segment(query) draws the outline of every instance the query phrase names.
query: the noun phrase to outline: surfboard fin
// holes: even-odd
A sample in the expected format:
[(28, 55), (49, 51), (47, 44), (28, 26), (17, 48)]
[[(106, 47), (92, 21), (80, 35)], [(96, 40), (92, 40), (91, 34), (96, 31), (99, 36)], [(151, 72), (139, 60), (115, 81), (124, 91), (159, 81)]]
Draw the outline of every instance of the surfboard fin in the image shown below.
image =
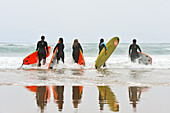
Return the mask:
[(20, 68), (17, 69), (21, 69), (24, 64), (23, 62)]

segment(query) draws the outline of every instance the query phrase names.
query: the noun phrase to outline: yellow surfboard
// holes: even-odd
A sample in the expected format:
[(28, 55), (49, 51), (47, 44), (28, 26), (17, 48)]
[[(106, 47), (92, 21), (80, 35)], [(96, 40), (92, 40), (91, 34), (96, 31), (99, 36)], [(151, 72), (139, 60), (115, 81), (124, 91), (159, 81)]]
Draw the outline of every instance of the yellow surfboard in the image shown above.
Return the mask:
[(117, 37), (112, 38), (106, 45), (107, 49), (107, 54), (105, 54), (105, 49), (104, 47), (98, 56), (96, 61), (95, 66), (96, 69), (101, 67), (107, 60), (113, 52), (119, 43), (119, 38)]

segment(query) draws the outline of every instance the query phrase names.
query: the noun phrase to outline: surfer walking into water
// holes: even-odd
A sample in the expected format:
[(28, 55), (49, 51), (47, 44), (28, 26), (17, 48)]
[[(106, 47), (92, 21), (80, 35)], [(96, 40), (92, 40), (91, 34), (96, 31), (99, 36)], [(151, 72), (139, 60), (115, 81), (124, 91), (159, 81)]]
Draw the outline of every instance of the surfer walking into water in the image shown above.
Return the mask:
[(129, 47), (129, 55), (131, 59), (132, 62), (136, 62), (135, 61), (138, 57), (139, 59), (139, 55), (137, 51), (138, 49), (141, 53), (142, 52), (139, 46), (139, 45), (136, 44), (137, 40), (136, 42), (136, 39), (133, 39), (133, 45), (132, 43)]
[(78, 39), (75, 39), (73, 44), (72, 49), (73, 49), (72, 56), (75, 62), (78, 63), (79, 57), (79, 50), (80, 48), (83, 54), (83, 50), (79, 42), (78, 43)]
[[(40, 68), (41, 65), (41, 61), (43, 57), (43, 65), (45, 65), (46, 61), (46, 51), (47, 49), (47, 55), (49, 53), (48, 49), (48, 45), (46, 41), (43, 40), (45, 40), (45, 36), (41, 36), (41, 41), (38, 42), (37, 45), (36, 51), (38, 51), (38, 58), (39, 60), (38, 65)], [(46, 50), (45, 49), (46, 47)]]
[(56, 48), (58, 47), (58, 49), (56, 53), (57, 59), (57, 64), (58, 64), (61, 57), (63, 64), (64, 62), (64, 49), (63, 38), (59, 38), (59, 42), (55, 47), (53, 51), (54, 54)]
[[(105, 54), (107, 54), (107, 48), (105, 42), (104, 44), (104, 39), (102, 38), (100, 39), (99, 48), (99, 55), (100, 53), (105, 46)], [(107, 65), (104, 63), (103, 67), (105, 67)]]

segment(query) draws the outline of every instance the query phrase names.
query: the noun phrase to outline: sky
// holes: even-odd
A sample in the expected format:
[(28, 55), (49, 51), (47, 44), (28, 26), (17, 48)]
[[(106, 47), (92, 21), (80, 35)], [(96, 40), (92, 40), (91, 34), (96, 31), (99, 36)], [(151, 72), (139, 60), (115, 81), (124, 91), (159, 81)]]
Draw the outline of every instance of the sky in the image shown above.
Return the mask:
[(0, 0), (0, 43), (35, 43), (39, 40), (42, 35), (46, 36), (46, 42), (53, 43), (58, 42), (59, 37), (63, 37), (65, 43), (72, 43), (75, 38), (79, 39), (79, 42), (84, 43), (98, 43), (100, 38), (104, 38), (106, 42), (113, 37), (117, 36), (120, 38), (120, 42), (125, 43), (131, 43), (132, 39), (136, 38), (139, 43), (170, 43), (170, 6), (169, 8), (170, 0)]

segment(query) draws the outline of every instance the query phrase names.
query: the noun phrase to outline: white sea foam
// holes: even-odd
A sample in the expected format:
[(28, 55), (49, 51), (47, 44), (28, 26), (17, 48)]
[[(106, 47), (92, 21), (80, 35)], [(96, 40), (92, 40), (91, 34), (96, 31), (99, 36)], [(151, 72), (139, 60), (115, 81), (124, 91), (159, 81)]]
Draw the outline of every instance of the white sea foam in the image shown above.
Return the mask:
[(5, 48), (9, 51), (3, 51), (2, 43), (0, 46), (1, 55), (0, 56), (0, 85), (79, 85), (77, 84), (84, 85), (128, 85), (126, 86), (137, 85), (141, 86), (144, 85), (150, 86), (161, 85), (165, 85), (169, 86), (170, 80), (170, 53), (163, 49), (164, 48), (170, 48), (168, 44), (166, 46), (164, 45), (162, 49), (158, 48), (159, 44), (152, 45), (142, 44), (142, 48), (148, 53), (152, 50), (151, 54), (149, 54), (153, 59), (153, 65), (141, 65), (137, 63), (132, 63), (128, 57), (127, 52), (128, 44), (123, 44), (118, 47), (111, 57), (106, 61), (106, 67), (102, 67), (96, 71), (94, 64), (98, 54), (98, 48), (93, 46), (98, 44), (85, 44), (84, 47), (85, 66), (81, 66), (73, 62), (71, 44), (66, 44), (65, 53), (65, 61), (64, 65), (60, 60), (59, 65), (55, 65), (53, 70), (48, 70), (48, 65), (50, 61), (52, 54), (47, 58), (47, 63), (41, 67), (37, 67), (36, 65), (24, 65), (22, 69), (18, 70), (22, 63), (25, 56), (29, 55), (33, 51), (35, 50), (35, 44), (29, 45), (19, 45), (14, 49), (8, 46)]

